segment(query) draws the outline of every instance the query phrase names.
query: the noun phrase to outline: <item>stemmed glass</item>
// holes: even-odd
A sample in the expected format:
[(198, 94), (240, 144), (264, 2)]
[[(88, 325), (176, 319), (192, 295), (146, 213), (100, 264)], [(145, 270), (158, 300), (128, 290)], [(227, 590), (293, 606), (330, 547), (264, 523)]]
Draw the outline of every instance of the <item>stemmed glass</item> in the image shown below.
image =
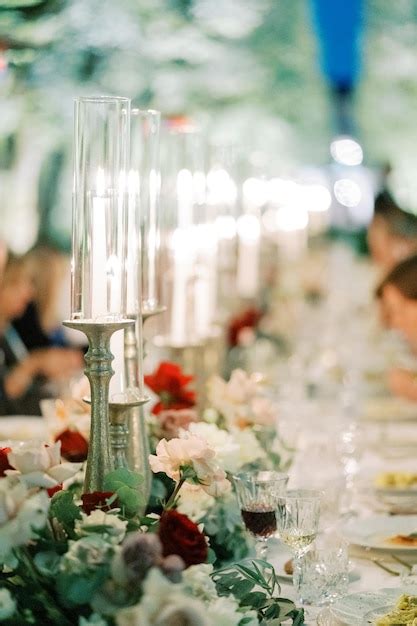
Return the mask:
[(255, 548), (257, 558), (265, 560), (267, 553), (267, 540), (276, 533), (277, 527), (276, 513), (279, 497), (284, 495), (289, 475), (272, 471), (256, 471), (237, 474), (233, 478), (236, 489), (237, 496), (243, 520), (246, 528), (256, 539)]
[(302, 556), (316, 537), (318, 530), (320, 511), (320, 503), (322, 494), (321, 491), (301, 489), (299, 490), (291, 490), (278, 498), (277, 507), (277, 524), (279, 536), (282, 541), (293, 549), (295, 558), (298, 558)]

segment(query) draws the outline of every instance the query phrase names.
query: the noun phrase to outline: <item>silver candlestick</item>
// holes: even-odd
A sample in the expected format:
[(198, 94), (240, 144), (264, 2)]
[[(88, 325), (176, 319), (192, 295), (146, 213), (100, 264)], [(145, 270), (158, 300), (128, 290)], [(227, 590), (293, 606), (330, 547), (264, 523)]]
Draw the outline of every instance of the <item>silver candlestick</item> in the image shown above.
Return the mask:
[(113, 358), (110, 348), (110, 339), (114, 332), (122, 329), (126, 330), (134, 326), (134, 320), (125, 320), (110, 322), (96, 322), (80, 320), (73, 320), (62, 322), (66, 327), (82, 331), (87, 336), (89, 347), (85, 356), (86, 366), (85, 373), (90, 383), (91, 395), (91, 416), (90, 437), (84, 485), (84, 493), (104, 492), (104, 479), (107, 473), (113, 469), (113, 463), (110, 448), (109, 423), (109, 385), (113, 372), (111, 365)]

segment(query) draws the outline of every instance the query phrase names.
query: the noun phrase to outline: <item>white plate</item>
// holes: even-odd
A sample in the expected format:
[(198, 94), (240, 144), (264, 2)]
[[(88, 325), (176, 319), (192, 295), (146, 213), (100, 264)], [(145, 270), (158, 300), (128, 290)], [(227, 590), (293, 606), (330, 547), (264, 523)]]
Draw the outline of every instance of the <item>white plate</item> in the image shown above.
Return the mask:
[(385, 539), (397, 535), (408, 535), (417, 531), (417, 515), (401, 515), (395, 516), (377, 515), (371, 517), (353, 520), (343, 527), (342, 532), (345, 538), (352, 544), (366, 548), (370, 548), (388, 552), (417, 552), (417, 546), (403, 546), (387, 543)]
[(417, 514), (417, 486), (411, 486), (407, 488), (383, 487), (376, 487), (368, 482), (361, 485), (358, 483), (359, 492), (368, 500), (375, 510), (381, 512), (385, 511), (395, 514), (408, 514), (413, 513)]
[(6, 416), (4, 417), (0, 417), (0, 440), (6, 440), (25, 441), (33, 439), (38, 440), (43, 440), (48, 437), (44, 421), (41, 417), (31, 416)]
[(330, 613), (337, 625), (347, 626), (362, 626), (375, 623), (374, 619), (386, 613), (392, 609), (400, 596), (404, 593), (415, 595), (417, 594), (417, 586), (393, 588), (387, 588), (372, 592), (361, 592), (350, 594), (336, 601), (330, 609)]
[(377, 422), (406, 421), (413, 421), (417, 420), (417, 410), (416, 403), (399, 398), (390, 396), (386, 397), (373, 397), (366, 402), (362, 418), (367, 421)]

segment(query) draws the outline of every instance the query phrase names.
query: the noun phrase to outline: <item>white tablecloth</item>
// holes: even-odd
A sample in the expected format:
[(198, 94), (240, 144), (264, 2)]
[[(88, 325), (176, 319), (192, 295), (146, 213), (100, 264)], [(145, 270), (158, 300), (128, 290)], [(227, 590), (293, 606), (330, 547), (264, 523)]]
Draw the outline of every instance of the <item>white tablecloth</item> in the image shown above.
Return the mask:
[[(402, 470), (410, 470), (417, 473), (417, 447), (415, 443), (417, 435), (417, 422), (379, 425), (374, 423), (361, 423), (360, 428), (363, 446), (363, 451), (358, 463), (358, 469), (352, 490), (351, 515), (360, 517), (376, 514), (372, 504), (360, 491), (359, 486), (371, 481), (379, 471)], [(376, 590), (389, 587), (401, 588), (400, 577), (389, 574), (373, 563), (370, 559), (374, 554), (351, 545), (350, 552), (355, 580), (349, 584), (349, 593)], [(308, 461), (308, 446), (305, 442), (299, 450), (290, 473), (290, 485), (297, 473), (296, 483), (300, 482), (300, 468), (304, 468), (306, 476), (305, 487), (309, 484), (314, 472)], [(290, 557), (289, 549), (274, 543), (270, 552), (270, 560), (274, 565), (278, 574), (283, 574), (282, 566), (284, 561)], [(310, 625), (316, 624), (318, 614), (322, 611), (322, 607), (305, 607), (306, 623)], [(297, 601), (296, 595), (292, 583), (281, 582), (283, 595)], [(340, 530), (344, 522), (338, 521), (333, 528)], [(318, 469), (323, 476), (326, 471), (326, 465)], [(415, 561), (408, 554), (407, 560)], [(308, 434), (304, 440), (308, 441)]]

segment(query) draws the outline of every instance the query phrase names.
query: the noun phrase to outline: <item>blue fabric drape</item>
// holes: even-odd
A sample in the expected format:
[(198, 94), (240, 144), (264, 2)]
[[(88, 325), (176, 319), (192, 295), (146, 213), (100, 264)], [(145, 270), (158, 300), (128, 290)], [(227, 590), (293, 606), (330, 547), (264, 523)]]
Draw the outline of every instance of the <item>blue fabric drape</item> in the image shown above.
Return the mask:
[(332, 88), (340, 92), (348, 92), (353, 90), (359, 78), (361, 66), (361, 47), (360, 43), (363, 27), (363, 0), (310, 0), (313, 14), (313, 19), (319, 40), (320, 58), (322, 70)]

